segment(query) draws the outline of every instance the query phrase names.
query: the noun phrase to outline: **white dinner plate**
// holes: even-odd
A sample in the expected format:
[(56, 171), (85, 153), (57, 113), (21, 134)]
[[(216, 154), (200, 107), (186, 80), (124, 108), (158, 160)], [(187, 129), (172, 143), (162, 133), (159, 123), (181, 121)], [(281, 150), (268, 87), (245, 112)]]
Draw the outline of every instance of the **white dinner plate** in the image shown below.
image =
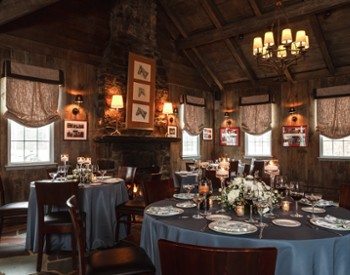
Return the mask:
[(212, 214), (207, 216), (206, 215), (206, 219), (212, 221), (221, 221), (219, 220), (224, 221), (222, 220), (227, 221), (233, 219), (230, 216), (221, 214)]
[(192, 208), (196, 207), (196, 204), (193, 202), (189, 201), (185, 201), (185, 202), (178, 203), (177, 202), (176, 207), (185, 208)]
[(275, 225), (287, 227), (297, 227), (301, 225), (302, 224), (298, 221), (289, 219), (275, 219), (271, 221), (273, 222), (272, 223), (276, 224)]
[(257, 227), (251, 224), (243, 222), (230, 220), (231, 221), (216, 221), (212, 222), (207, 226), (212, 230), (218, 232), (227, 234), (236, 235), (248, 234), (253, 233), (257, 231)]
[(302, 207), (301, 210), (305, 212), (312, 213), (325, 213), (326, 211), (325, 209), (316, 207), (315, 207), (313, 212), (312, 207)]
[(350, 221), (346, 221), (348, 222), (344, 224), (334, 223), (331, 222), (326, 220), (325, 218), (317, 217), (318, 218), (314, 218), (310, 219), (310, 222), (315, 225), (321, 227), (323, 227), (329, 229), (343, 231), (349, 231), (350, 229)]
[(150, 215), (165, 217), (178, 215), (183, 213), (185, 211), (182, 209), (170, 206), (166, 206), (160, 207), (153, 206), (146, 209), (145, 212)]
[(187, 200), (191, 200), (194, 196), (194, 194), (192, 193), (177, 193), (172, 195), (174, 196), (172, 197), (179, 199)]
[[(325, 200), (321, 199), (321, 200), (317, 202), (315, 206), (320, 207), (336, 206), (334, 205), (336, 204), (332, 201)], [(312, 205), (310, 201), (308, 199), (304, 198), (303, 198), (298, 202), (306, 205)]]
[(105, 179), (109, 179), (113, 177), (111, 176), (109, 176), (105, 175), (104, 177), (100, 176), (97, 176), (96, 179), (98, 180), (102, 180), (102, 177), (105, 181)]

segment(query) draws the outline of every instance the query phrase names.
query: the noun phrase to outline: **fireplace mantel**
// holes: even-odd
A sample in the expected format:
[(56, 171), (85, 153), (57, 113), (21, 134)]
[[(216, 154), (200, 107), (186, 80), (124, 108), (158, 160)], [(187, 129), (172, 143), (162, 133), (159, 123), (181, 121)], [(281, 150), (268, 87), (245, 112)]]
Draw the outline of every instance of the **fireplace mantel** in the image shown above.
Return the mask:
[(128, 136), (124, 135), (118, 136), (110, 136), (104, 135), (106, 136), (98, 136), (94, 138), (94, 142), (99, 143), (136, 143), (134, 142), (141, 143), (139, 142), (148, 143), (159, 143), (157, 142), (164, 143), (178, 142), (182, 140), (179, 138), (160, 137), (152, 136)]

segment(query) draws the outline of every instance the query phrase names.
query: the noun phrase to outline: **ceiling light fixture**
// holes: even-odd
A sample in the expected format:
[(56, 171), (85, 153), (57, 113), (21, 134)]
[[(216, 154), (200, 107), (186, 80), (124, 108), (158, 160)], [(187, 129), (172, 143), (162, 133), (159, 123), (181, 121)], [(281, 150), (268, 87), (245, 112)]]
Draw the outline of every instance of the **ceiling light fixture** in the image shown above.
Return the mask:
[[(256, 58), (258, 66), (263, 66), (272, 68), (278, 73), (280, 77), (284, 75), (289, 66), (297, 64), (298, 60), (302, 58), (308, 50), (309, 46), (309, 38), (306, 34), (305, 30), (297, 30), (295, 40), (293, 40), (292, 31), (288, 23), (288, 19), (282, 8), (282, 0), (276, 0), (276, 7), (274, 19), (270, 30), (265, 33), (263, 42), (262, 37), (255, 37), (253, 43), (253, 54)], [(280, 34), (280, 20), (282, 15), (286, 21), (286, 26)], [(274, 31), (274, 26), (277, 21), (277, 29)], [(274, 37), (277, 37), (276, 44)]]

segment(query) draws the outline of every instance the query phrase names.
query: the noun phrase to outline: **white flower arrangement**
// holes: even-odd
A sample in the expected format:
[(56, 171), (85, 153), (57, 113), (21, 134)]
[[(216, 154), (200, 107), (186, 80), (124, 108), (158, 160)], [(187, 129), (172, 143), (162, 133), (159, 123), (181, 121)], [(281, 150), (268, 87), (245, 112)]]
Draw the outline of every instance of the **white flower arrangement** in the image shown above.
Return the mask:
[(271, 191), (271, 187), (264, 182), (254, 178), (254, 177), (249, 175), (245, 178), (241, 177), (237, 177), (233, 180), (229, 181), (227, 187), (225, 187), (222, 198), (221, 199), (224, 203), (226, 207), (233, 208), (239, 205), (245, 205), (247, 201), (243, 198), (247, 195), (253, 198), (260, 198), (266, 200), (270, 199), (272, 196), (272, 202), (275, 203), (277, 202), (277, 198), (275, 193)]

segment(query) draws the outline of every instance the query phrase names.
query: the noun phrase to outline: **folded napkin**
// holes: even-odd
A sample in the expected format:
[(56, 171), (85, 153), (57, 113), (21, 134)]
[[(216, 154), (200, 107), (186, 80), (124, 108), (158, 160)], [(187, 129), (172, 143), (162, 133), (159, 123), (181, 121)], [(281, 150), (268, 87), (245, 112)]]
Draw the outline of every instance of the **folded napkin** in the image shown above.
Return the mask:
[(249, 230), (249, 226), (244, 224), (236, 223), (226, 223), (221, 221), (219, 222), (213, 226), (214, 229), (218, 231), (225, 232), (248, 232)]
[(325, 221), (329, 224), (330, 224), (336, 228), (350, 230), (350, 220), (343, 219), (337, 218), (333, 216), (329, 215), (327, 215), (324, 217), (324, 221)]

